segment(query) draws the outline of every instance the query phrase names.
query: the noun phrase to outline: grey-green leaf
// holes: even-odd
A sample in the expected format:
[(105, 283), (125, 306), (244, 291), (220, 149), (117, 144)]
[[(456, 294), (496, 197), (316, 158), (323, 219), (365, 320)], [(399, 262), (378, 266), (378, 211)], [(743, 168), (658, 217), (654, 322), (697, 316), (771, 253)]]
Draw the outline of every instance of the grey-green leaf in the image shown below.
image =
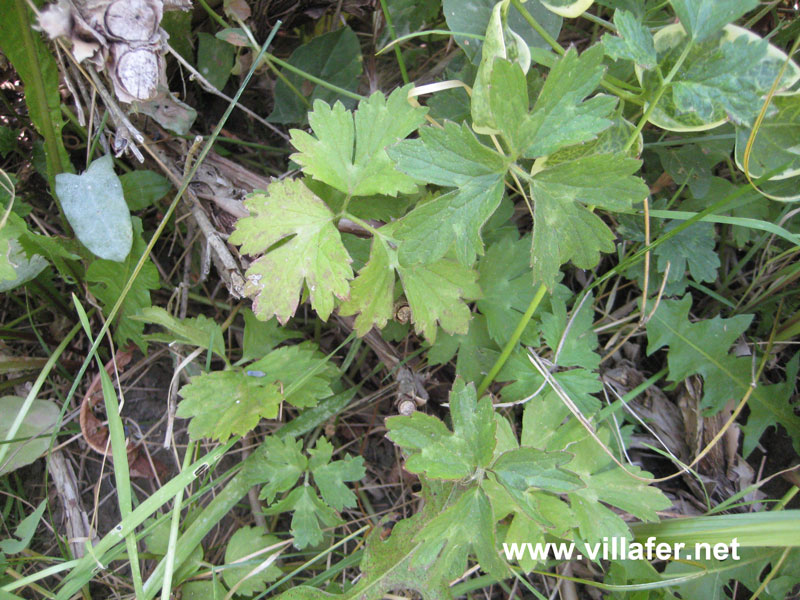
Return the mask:
[(101, 258), (123, 263), (130, 251), (133, 239), (131, 219), (119, 177), (114, 173), (112, 157), (107, 155), (92, 162), (82, 175), (63, 173), (56, 176), (56, 193), (62, 204), (63, 210), (78, 239), (94, 254)]

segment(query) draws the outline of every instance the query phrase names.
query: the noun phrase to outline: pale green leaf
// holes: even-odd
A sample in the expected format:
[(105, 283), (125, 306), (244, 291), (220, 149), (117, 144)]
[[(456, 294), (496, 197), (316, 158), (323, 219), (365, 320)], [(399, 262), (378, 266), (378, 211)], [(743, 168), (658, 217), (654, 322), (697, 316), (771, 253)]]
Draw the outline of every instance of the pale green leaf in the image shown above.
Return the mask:
[[(264, 255), (251, 264), (247, 272), (246, 294), (254, 295), (253, 312), (265, 321), (275, 315), (283, 325), (295, 314), (305, 281), (308, 287), (311, 304), (323, 320), (327, 320), (334, 307), (334, 296), (344, 300), (349, 294), (349, 280), (354, 276), (349, 264), (352, 260), (342, 244), (341, 237), (333, 222), (334, 216), (327, 206), (299, 180), (285, 180), (270, 184), (267, 194), (252, 193), (245, 203), (251, 215), (239, 220), (230, 238), (231, 243), (240, 245), (244, 253)], [(272, 249), (279, 241), (284, 243)]]
[(63, 173), (56, 176), (56, 193), (60, 201), (65, 215), (79, 240), (94, 254), (100, 258), (123, 263), (130, 252), (133, 241), (133, 232), (129, 210), (124, 198), (122, 186), (118, 176), (114, 173), (112, 155), (107, 155), (93, 161), (82, 175)]
[(566, 18), (577, 18), (591, 6), (594, 0), (541, 0), (543, 5), (554, 13)]
[(244, 435), (254, 428), (262, 418), (277, 418), (280, 403), (283, 399), (278, 385), (261, 377), (250, 376), (238, 369), (206, 373), (193, 377), (188, 384), (181, 388), (180, 394), (183, 399), (178, 406), (176, 416), (180, 418), (191, 418), (188, 428), (191, 439), (211, 438), (224, 442), (232, 435)]
[(407, 99), (409, 86), (396, 89), (387, 99), (379, 91), (360, 103), (355, 113), (348, 112), (339, 101), (332, 108), (321, 100), (314, 101), (314, 109), (308, 116), (314, 136), (299, 130), (292, 130), (292, 143), (298, 151), (291, 158), (303, 167), (306, 173), (351, 196), (382, 194), (393, 196), (416, 191), (416, 184), (412, 178), (398, 171), (386, 153), (386, 148), (404, 138), (419, 127), (427, 109), (412, 106)]
[(340, 314), (344, 316), (357, 315), (355, 321), (355, 331), (360, 336), (364, 336), (374, 325), (380, 329), (385, 327), (393, 312), (393, 297), (395, 278), (394, 270), (390, 264), (389, 250), (382, 239), (376, 238), (372, 244), (369, 261), (359, 272), (351, 287), (350, 298), (344, 302), (340, 309)]
[(412, 314), (411, 320), (417, 332), (425, 336), (432, 344), (435, 340), (437, 322), (447, 333), (467, 333), (471, 314), (464, 300), (480, 298), (481, 293), (477, 284), (475, 272), (452, 260), (442, 259), (430, 265), (399, 266), (398, 270)]

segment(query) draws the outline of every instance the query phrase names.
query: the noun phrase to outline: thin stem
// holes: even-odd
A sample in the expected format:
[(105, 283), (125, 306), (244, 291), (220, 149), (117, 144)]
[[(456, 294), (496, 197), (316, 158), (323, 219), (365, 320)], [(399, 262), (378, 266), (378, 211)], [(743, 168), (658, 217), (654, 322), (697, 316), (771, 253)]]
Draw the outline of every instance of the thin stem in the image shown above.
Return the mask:
[(668, 88), (672, 80), (686, 59), (693, 45), (693, 40), (689, 39), (686, 45), (678, 59), (666, 77), (662, 80), (656, 93), (652, 100), (637, 124), (636, 128), (627, 142), (622, 152), (626, 153), (635, 142), (655, 109), (660, 99)]
[[(396, 32), (393, 25), (390, 13), (385, 0), (380, 0), (382, 10), (390, 35), (394, 41), (397, 37)], [(395, 45), (394, 50), (401, 73), (404, 84), (408, 84), (410, 82), (407, 70), (400, 50), (399, 45)]]
[(511, 0), (513, 5), (530, 25), (553, 49), (557, 53), (563, 56), (566, 52), (562, 46), (544, 29), (521, 3), (520, 0)]
[(512, 353), (516, 348), (520, 338), (542, 300), (546, 292), (546, 285), (540, 284), (534, 296), (525, 312), (519, 321), (516, 328), (502, 350), (500, 355), (492, 367), (478, 387), (477, 393), (479, 397), (485, 392), (498, 374)]
[(306, 72), (294, 66), (287, 62), (280, 59), (269, 53), (266, 53), (265, 56), (268, 61), (273, 61), (281, 67), (325, 88), (347, 97), (357, 100), (363, 100), (364, 96), (358, 94), (330, 83)]

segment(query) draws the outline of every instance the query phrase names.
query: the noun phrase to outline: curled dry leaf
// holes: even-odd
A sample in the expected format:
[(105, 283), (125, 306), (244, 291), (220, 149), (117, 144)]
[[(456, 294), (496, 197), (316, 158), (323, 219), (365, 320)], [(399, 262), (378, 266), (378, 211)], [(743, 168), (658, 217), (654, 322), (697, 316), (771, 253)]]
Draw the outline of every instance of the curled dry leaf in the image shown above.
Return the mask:
[[(81, 431), (86, 442), (92, 449), (104, 456), (107, 456), (108, 434), (108, 429), (94, 413), (93, 408), (102, 397), (100, 372), (93, 379), (82, 400), (79, 419)], [(153, 478), (157, 475), (159, 479), (163, 479), (167, 473), (166, 466), (156, 459), (150, 459), (140, 451), (141, 445), (127, 440), (127, 453), (130, 472), (131, 477)], [(105, 366), (106, 371), (110, 376), (114, 371), (116, 361), (116, 370), (123, 370), (132, 359), (132, 351), (127, 350), (116, 353), (116, 357), (108, 362)]]

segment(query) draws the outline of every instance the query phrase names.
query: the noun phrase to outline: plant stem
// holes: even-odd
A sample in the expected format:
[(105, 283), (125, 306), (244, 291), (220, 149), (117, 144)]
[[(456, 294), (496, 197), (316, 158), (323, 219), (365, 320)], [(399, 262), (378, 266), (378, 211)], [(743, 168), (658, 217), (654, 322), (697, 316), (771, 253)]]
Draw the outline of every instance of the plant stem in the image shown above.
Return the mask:
[(536, 32), (538, 34), (551, 46), (556, 53), (563, 56), (565, 52), (564, 48), (544, 29), (521, 3), (520, 0), (511, 0), (513, 5)]
[(298, 75), (310, 81), (346, 97), (356, 100), (363, 100), (364, 96), (330, 83), (306, 72), (294, 66), (287, 62), (280, 59), (267, 52), (265, 56), (268, 61), (273, 61), (281, 67)]
[(539, 305), (546, 292), (546, 285), (540, 284), (534, 296), (525, 312), (519, 321), (516, 328), (502, 350), (500, 355), (492, 367), (478, 387), (477, 393), (479, 397), (485, 392), (498, 374), (511, 354), (517, 346), (519, 340), (532, 317)]
[(622, 152), (626, 153), (635, 142), (657, 105), (659, 101), (669, 86), (672, 80), (686, 59), (693, 45), (693, 40), (689, 39), (686, 45), (678, 59), (668, 74), (661, 82), (652, 100), (637, 124), (636, 128), (627, 142)]
[[(392, 39), (396, 40), (397, 36), (392, 21), (390, 13), (386, 5), (386, 0), (380, 0), (380, 2), (383, 14)], [(410, 82), (406, 67), (400, 50), (399, 45), (395, 45), (394, 50), (401, 73), (404, 84), (408, 84)]]

